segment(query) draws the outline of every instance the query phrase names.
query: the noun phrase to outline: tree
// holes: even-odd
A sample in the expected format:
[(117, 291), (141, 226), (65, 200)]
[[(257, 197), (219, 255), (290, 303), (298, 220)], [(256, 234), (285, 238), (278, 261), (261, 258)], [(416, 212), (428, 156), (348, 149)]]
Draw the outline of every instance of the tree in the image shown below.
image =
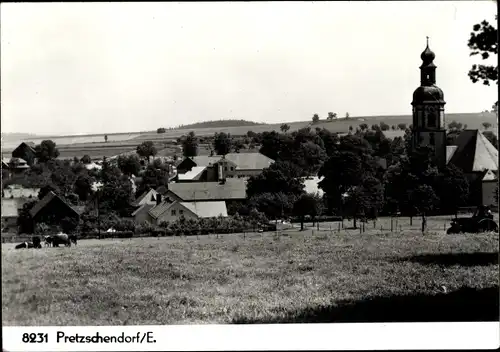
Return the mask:
[(157, 168), (154, 164), (150, 164), (146, 169), (142, 176), (142, 180), (138, 186), (136, 191), (136, 195), (140, 195), (151, 188), (156, 189), (161, 186), (168, 186), (169, 176), (169, 172), (167, 167), (161, 167)]
[(35, 148), (36, 156), (37, 157), (39, 162), (45, 162), (52, 159), (56, 159), (59, 155), (59, 151), (56, 147), (56, 143), (51, 140), (43, 140), (39, 146), (38, 144)]
[[(472, 56), (480, 54), (483, 60), (487, 60), (492, 55), (498, 55), (497, 29), (487, 21), (485, 20), (478, 24), (474, 25), (468, 42), (468, 46), (471, 51), (470, 55)], [(488, 65), (478, 65), (474, 64), (468, 74), (472, 82), (475, 83), (482, 81), (484, 85), (490, 85), (491, 80), (498, 83), (498, 66)]]
[(454, 120), (448, 124), (448, 128), (451, 130), (462, 130), (463, 128), (463, 124), (458, 122)]
[(108, 141), (108, 135), (106, 134), (105, 133), (104, 137), (106, 144)]
[(339, 143), (339, 139), (338, 134), (334, 133), (333, 133), (325, 128), (320, 129), (318, 127), (316, 130), (316, 135), (319, 136), (322, 140), (324, 149), (327, 155), (327, 156), (331, 156), (336, 149), (337, 151), (337, 146)]
[(215, 133), (214, 137), (213, 144), (214, 149), (218, 156), (219, 155), (224, 155), (228, 154), (231, 150), (232, 146), (232, 141), (231, 137), (229, 133), (219, 132), (221, 133)]
[(328, 112), (327, 120), (330, 121), (332, 121), (337, 118), (337, 114), (332, 112)]
[(92, 177), (87, 174), (81, 174), (83, 175), (79, 175), (74, 184), (74, 192), (78, 195), (79, 199), (83, 201), (87, 201), (92, 193), (92, 185), (94, 181)]
[(285, 123), (280, 126), (280, 130), (284, 133), (286, 133), (290, 128), (291, 127), (287, 124)]
[(280, 134), (274, 130), (270, 132), (263, 132), (261, 139), (261, 147), (259, 150), (260, 153), (274, 160), (282, 160), (293, 150), (293, 146), (294, 140), (290, 134)]
[(76, 230), (78, 226), (79, 220), (78, 222), (78, 218), (68, 217), (66, 217), (61, 220), (61, 230), (65, 233), (69, 234), (73, 234)]
[(160, 128), (158, 128), (157, 131), (158, 134), (165, 133), (166, 133), (166, 129), (162, 127)]
[(321, 213), (321, 203), (320, 199), (316, 196), (312, 194), (303, 194), (293, 203), (293, 213), (301, 218), (301, 231), (305, 230), (304, 229), (304, 224), (305, 216), (308, 215), (315, 217)]
[(91, 164), (92, 161), (89, 155), (88, 156), (87, 154), (83, 156), (80, 161), (84, 164)]
[(345, 117), (347, 119), (349, 119), (350, 115), (348, 112), (346, 112)]
[(18, 231), (20, 234), (24, 233), (28, 233), (30, 234), (34, 232), (33, 222), (32, 218), (30, 214), (30, 210), (34, 207), (37, 202), (38, 201), (31, 201), (24, 204), (23, 203), (23, 207), (19, 210), (19, 212), (17, 220)]
[(493, 131), (484, 131), (483, 134), (497, 150), (499, 149), (499, 145), (497, 136), (496, 135)]
[(422, 218), (422, 233), (424, 233), (426, 229), (426, 217), (428, 213), (435, 209), (436, 206), (438, 205), (439, 199), (434, 190), (430, 185), (426, 184), (419, 184), (415, 189), (410, 191), (410, 196), (412, 203), (418, 214), (420, 214)]
[(264, 193), (281, 192), (287, 194), (293, 194), (298, 195), (303, 192), (304, 186), (300, 178), (302, 171), (295, 164), (288, 162), (277, 161), (268, 168), (263, 169), (262, 173), (256, 176), (250, 177), (247, 183), (247, 193), (248, 197), (259, 194)]
[(457, 215), (459, 207), (466, 205), (469, 197), (469, 183), (462, 170), (451, 164), (447, 165), (440, 178), (438, 190), (438, 195), (441, 201), (440, 203), (441, 210)]
[(293, 154), (293, 159), (289, 161), (291, 161), (300, 167), (304, 171), (305, 175), (309, 175), (316, 174), (318, 170), (327, 158), (328, 157), (326, 153), (324, 148), (317, 144), (311, 141), (307, 141), (299, 144)]
[(273, 219), (277, 219), (281, 217), (290, 215), (292, 212), (294, 203), (297, 198), (297, 196), (293, 194), (288, 194), (281, 192), (267, 192), (252, 196), (249, 201), (250, 208), (256, 208), (260, 212), (264, 214), (268, 217)]
[(135, 176), (139, 175), (139, 171), (141, 170), (141, 166), (140, 161), (137, 155), (120, 155), (117, 160), (118, 167), (122, 173), (128, 176), (135, 175)]
[(356, 228), (356, 219), (358, 218), (364, 221), (371, 219), (376, 218), (384, 203), (384, 187), (378, 179), (370, 175), (368, 175), (362, 180), (360, 185), (353, 188), (352, 190), (345, 199), (345, 203), (344, 207), (348, 216), (354, 220), (354, 228)]
[(182, 147), (183, 155), (186, 157), (193, 157), (198, 155), (198, 139), (193, 131), (191, 131), (182, 142)]
[(487, 130), (491, 127), (491, 123), (487, 122), (483, 122), (482, 125), (483, 126), (485, 130)]
[(380, 128), (382, 131), (386, 131), (390, 129), (390, 126), (384, 122), (380, 122)]
[(154, 157), (157, 153), (157, 151), (152, 141), (145, 141), (137, 147), (136, 151), (139, 156), (144, 158), (148, 160), (148, 164), (149, 163), (150, 157)]
[(320, 119), (318, 114), (314, 114), (312, 118), (312, 120), (313, 124), (314, 124), (318, 123)]
[(361, 158), (354, 151), (336, 151), (323, 165), (318, 172), (318, 176), (324, 178), (317, 184), (326, 194), (329, 213), (336, 209), (338, 214), (342, 215), (343, 211), (343, 196), (351, 191), (355, 187), (359, 185), (365, 174)]
[(406, 124), (404, 123), (399, 123), (397, 126), (399, 129), (404, 131), (405, 129), (406, 131)]

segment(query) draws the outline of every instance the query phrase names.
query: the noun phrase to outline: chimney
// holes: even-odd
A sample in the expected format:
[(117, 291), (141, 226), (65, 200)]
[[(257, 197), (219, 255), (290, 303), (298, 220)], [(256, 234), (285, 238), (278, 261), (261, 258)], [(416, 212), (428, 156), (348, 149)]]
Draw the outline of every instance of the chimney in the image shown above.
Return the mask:
[(217, 164), (218, 168), (218, 180), (220, 181), (224, 178), (223, 175), (224, 177), (223, 172), (223, 168), (221, 164)]
[(156, 197), (156, 205), (160, 205), (162, 201), (162, 196), (159, 192)]

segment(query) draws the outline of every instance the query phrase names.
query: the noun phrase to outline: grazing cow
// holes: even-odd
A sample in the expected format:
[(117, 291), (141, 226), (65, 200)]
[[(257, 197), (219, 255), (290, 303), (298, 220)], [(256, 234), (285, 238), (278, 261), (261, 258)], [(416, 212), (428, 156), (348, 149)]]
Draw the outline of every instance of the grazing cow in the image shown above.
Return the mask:
[(30, 248), (34, 248), (34, 247), (33, 243), (29, 242), (24, 242), (22, 243), (21, 243), (15, 246), (15, 249)]
[(69, 235), (69, 240), (75, 245), (77, 245), (77, 236), (75, 235)]
[(50, 247), (51, 246), (53, 241), (52, 242), (52, 237), (48, 235), (46, 236), (44, 236), (44, 242), (46, 247)]
[(41, 243), (41, 238), (38, 236), (34, 236), (32, 239), (33, 247), (38, 249), (41, 248), (42, 248)]
[(60, 244), (64, 244), (66, 247), (70, 247), (72, 242), (70, 238), (71, 237), (66, 234), (62, 233), (60, 233), (51, 236), (52, 242), (52, 246), (55, 247), (59, 247)]

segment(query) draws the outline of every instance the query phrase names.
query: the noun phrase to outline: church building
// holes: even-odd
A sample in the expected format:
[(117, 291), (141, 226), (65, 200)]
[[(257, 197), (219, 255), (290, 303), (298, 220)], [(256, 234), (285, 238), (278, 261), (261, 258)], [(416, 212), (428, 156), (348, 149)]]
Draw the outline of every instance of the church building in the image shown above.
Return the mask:
[(412, 104), (413, 110), (413, 146), (414, 150), (419, 146), (430, 146), (434, 148), (434, 159), (437, 166), (442, 170), (447, 164), (452, 164), (462, 170), (469, 181), (470, 193), (469, 206), (482, 205), (496, 205), (495, 194), (498, 181), (498, 151), (484, 136), (479, 130), (467, 129), (462, 131), (452, 145), (447, 145), (445, 118), (445, 104), (443, 91), (436, 84), (436, 65), (434, 64), (435, 54), (430, 49), (427, 37), (427, 46), (421, 55), (422, 63), (420, 67), (420, 86), (414, 91)]

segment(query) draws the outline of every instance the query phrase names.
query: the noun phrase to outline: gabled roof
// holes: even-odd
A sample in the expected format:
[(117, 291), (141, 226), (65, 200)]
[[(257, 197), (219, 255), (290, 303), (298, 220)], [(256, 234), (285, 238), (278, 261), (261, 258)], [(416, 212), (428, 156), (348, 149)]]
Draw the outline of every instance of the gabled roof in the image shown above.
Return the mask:
[(386, 131), (381, 131), (385, 138), (388, 138), (393, 139), (397, 137), (399, 137), (403, 138), (405, 135), (405, 131), (403, 130), (384, 130)]
[(450, 161), (457, 149), (457, 146), (455, 145), (450, 145), (446, 146), (446, 163), (448, 163)]
[(133, 203), (133, 205), (139, 206), (146, 202), (150, 201), (150, 197), (153, 196), (155, 197), (155, 201), (158, 192), (153, 189), (148, 189), (150, 190), (146, 191), (137, 198)]
[(55, 193), (51, 191), (44, 196), (41, 200), (36, 203), (30, 211), (30, 213), (31, 217), (35, 217), (38, 212), (51, 202), (53, 199), (57, 198), (62, 202), (68, 206), (68, 208), (74, 211), (76, 215), (80, 215), (77, 210), (76, 210), (65, 202), (62, 198), (55, 194)]
[(144, 210), (144, 211), (149, 212), (152, 208), (156, 206), (156, 204), (143, 204), (132, 213), (132, 216), (134, 216), (138, 214), (140, 212)]
[(456, 150), (451, 157), (449, 162), (461, 169), (466, 173), (473, 172), (478, 172), (488, 170), (498, 171), (498, 151), (486, 138), (479, 130), (463, 130), (455, 140), (453, 144), (457, 146)]
[(224, 155), (206, 156), (196, 156), (192, 158), (192, 159), (197, 166), (210, 166), (224, 159), (235, 164), (237, 169), (244, 170), (261, 170), (270, 166), (274, 162), (275, 161), (260, 153), (230, 153), (223, 156)]
[(25, 146), (32, 150), (34, 154), (36, 152), (35, 149), (35, 143), (33, 142), (21, 142), (19, 146), (15, 148), (13, 152), (24, 145)]
[(223, 216), (225, 217), (228, 216), (227, 212), (226, 203), (223, 201), (209, 201), (207, 202), (180, 202), (180, 204), (201, 218), (205, 218)]
[(261, 170), (270, 166), (275, 161), (260, 153), (230, 153), (225, 156), (225, 159), (231, 161), (236, 165), (236, 169), (243, 170)]
[(246, 182), (242, 179), (227, 179), (225, 183), (222, 184), (218, 182), (199, 182), (173, 183), (169, 184), (168, 189), (184, 201), (221, 200), (246, 199)]
[(197, 166), (206, 166), (204, 167), (210, 166), (218, 162), (222, 157), (221, 155), (210, 156), (206, 155), (200, 155), (202, 156), (197, 156), (190, 158)]
[(21, 158), (5, 157), (6, 158), (2, 158), (2, 163), (7, 167), (12, 168), (13, 164), (12, 165), (13, 159), (17, 159), (17, 165), (14, 167), (20, 169), (27, 168), (25, 169), (30, 168), (26, 161), (25, 160)]
[(149, 211), (148, 213), (155, 219), (156, 219), (160, 216), (172, 206), (175, 202), (173, 202), (163, 201), (161, 204), (153, 206)]
[(493, 181), (497, 180), (497, 176), (496, 173), (490, 170), (488, 170), (485, 174), (482, 180), (483, 181)]
[(183, 174), (177, 174), (179, 180), (195, 180), (199, 179), (203, 172), (204, 171), (205, 171), (207, 167), (205, 166), (197, 166), (195, 167), (194, 167), (189, 171)]

